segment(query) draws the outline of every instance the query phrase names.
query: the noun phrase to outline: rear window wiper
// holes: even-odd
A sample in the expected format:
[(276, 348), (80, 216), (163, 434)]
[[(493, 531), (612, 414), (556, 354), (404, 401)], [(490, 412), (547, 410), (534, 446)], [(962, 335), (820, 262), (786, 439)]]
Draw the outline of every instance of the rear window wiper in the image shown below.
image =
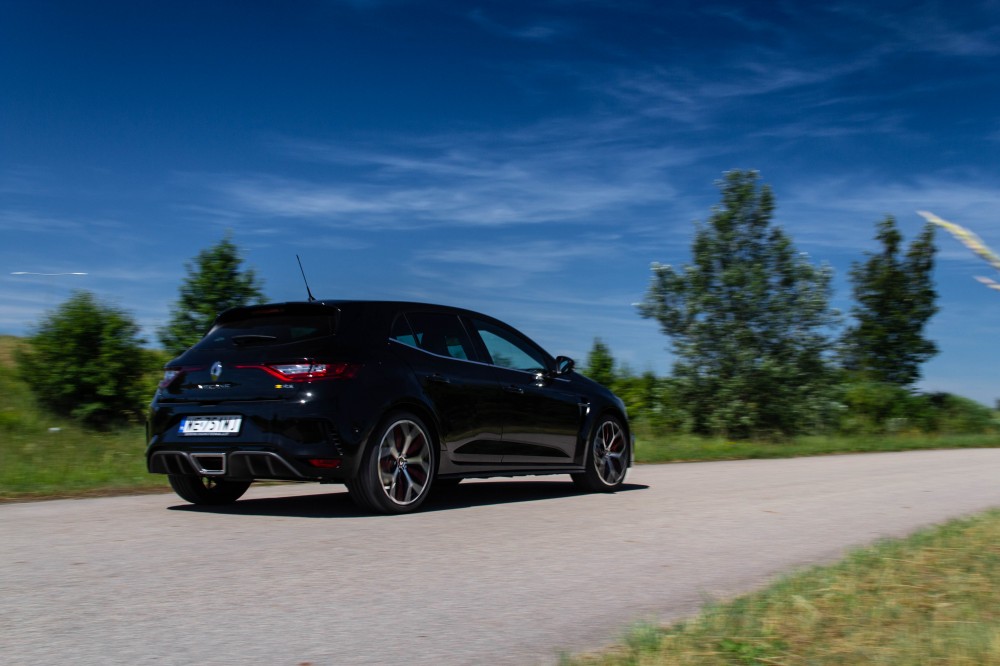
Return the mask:
[(263, 344), (272, 341), (277, 340), (277, 336), (258, 334), (245, 334), (243, 335), (232, 336), (231, 340), (235, 345), (239, 346), (251, 344)]

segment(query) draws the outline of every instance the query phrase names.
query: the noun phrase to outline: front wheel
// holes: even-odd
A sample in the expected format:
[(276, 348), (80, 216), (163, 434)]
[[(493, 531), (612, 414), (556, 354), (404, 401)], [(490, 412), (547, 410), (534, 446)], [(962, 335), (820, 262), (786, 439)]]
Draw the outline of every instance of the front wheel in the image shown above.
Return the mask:
[(624, 482), (629, 461), (629, 446), (626, 433), (619, 420), (613, 416), (605, 416), (595, 430), (588, 447), (585, 458), (585, 472), (571, 475), (573, 480), (582, 489), (597, 492), (612, 492), (619, 489)]
[(374, 433), (364, 453), (357, 477), (347, 484), (350, 494), (361, 507), (383, 513), (407, 513), (417, 510), (428, 496), (435, 471), (436, 457), (436, 445), (426, 426), (417, 416), (406, 413), (395, 413), (386, 418)]
[(168, 475), (169, 482), (176, 494), (185, 500), (197, 505), (222, 505), (234, 502), (244, 494), (252, 483), (248, 481), (229, 481), (215, 477), (199, 476)]

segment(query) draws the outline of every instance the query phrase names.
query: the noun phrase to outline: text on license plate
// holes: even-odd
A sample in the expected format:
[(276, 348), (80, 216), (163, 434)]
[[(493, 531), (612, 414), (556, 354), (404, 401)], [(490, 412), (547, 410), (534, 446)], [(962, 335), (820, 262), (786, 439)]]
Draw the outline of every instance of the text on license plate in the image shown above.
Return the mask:
[(239, 434), (242, 418), (238, 416), (188, 416), (181, 421), (179, 431), (181, 435), (225, 436)]

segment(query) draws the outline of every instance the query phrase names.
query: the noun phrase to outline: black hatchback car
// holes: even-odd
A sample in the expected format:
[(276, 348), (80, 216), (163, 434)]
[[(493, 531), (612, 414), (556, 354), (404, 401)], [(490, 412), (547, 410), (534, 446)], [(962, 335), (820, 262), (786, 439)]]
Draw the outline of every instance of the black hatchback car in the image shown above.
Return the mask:
[(483, 314), (445, 306), (400, 302), (348, 301), (308, 301), (235, 308), (221, 314), (207, 336), (169, 364), (153, 400), (147, 426), (147, 463), (149, 472), (167, 474), (172, 488), (184, 499), (200, 505), (235, 502), (257, 478), (346, 484), (352, 498), (364, 508), (386, 514), (417, 510), (434, 485), (454, 484), (464, 478), (569, 473), (578, 486), (594, 491), (618, 490), (633, 459), (633, 447), (624, 405), (611, 391), (575, 372), (571, 358), (554, 358), (516, 329)]

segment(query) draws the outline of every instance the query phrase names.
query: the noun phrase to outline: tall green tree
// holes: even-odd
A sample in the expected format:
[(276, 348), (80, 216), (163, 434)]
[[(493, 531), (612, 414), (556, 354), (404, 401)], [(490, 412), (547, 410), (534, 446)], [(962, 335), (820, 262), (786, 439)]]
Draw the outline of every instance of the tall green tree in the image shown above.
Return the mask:
[(147, 379), (151, 356), (142, 346), (144, 340), (139, 337), (139, 327), (127, 312), (101, 302), (91, 292), (81, 291), (75, 293), (64, 303), (40, 322), (17, 358), (19, 372), (41, 404), (57, 414), (78, 419), (91, 426), (104, 427), (140, 417), (149, 394)]
[(253, 269), (244, 269), (238, 248), (227, 234), (219, 243), (199, 253), (193, 263), (186, 264), (187, 275), (180, 288), (180, 296), (172, 312), (169, 323), (159, 331), (159, 340), (165, 349), (174, 354), (180, 354), (201, 339), (210, 328), (216, 316), (228, 308), (264, 302), (262, 286)]
[(676, 269), (669, 265), (653, 264), (650, 287), (638, 310), (643, 317), (658, 320), (661, 330), (670, 337), (676, 360), (673, 368), (676, 397), (689, 412), (692, 431), (737, 437), (786, 435), (812, 430), (826, 417), (833, 402), (828, 399), (828, 366), (825, 356), (831, 345), (826, 331), (836, 317), (829, 307), (831, 270), (811, 264), (794, 246), (788, 235), (772, 222), (775, 203), (771, 188), (760, 183), (757, 171), (729, 171), (718, 184), (722, 196), (707, 223), (697, 225), (692, 246), (692, 263)]
[(938, 309), (932, 275), (936, 250), (934, 242), (934, 227), (929, 221), (902, 256), (903, 238), (893, 217), (887, 216), (876, 228), (876, 239), (881, 245), (881, 252), (866, 253), (867, 259), (863, 263), (854, 262), (850, 273), (855, 303), (851, 311), (855, 322), (844, 334), (842, 351), (845, 367), (858, 371), (870, 379), (906, 387), (917, 381), (921, 376), (920, 365), (937, 353), (936, 343), (925, 337), (925, 326)]
[(611, 387), (616, 379), (615, 370), (615, 361), (609, 347), (599, 338), (595, 338), (592, 348), (588, 354), (587, 361), (586, 370), (584, 374), (595, 381), (607, 387)]

